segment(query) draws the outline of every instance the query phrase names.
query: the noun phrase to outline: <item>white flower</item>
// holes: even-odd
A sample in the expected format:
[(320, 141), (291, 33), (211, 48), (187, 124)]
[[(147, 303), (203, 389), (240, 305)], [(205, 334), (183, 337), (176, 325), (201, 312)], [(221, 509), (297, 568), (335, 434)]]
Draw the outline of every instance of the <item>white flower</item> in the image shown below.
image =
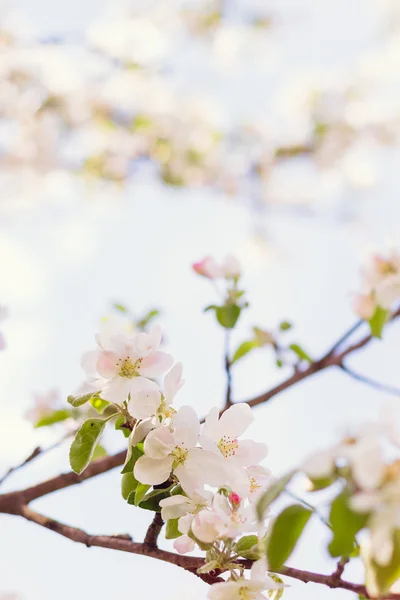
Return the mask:
[(232, 493), (227, 497), (222, 494), (215, 494), (212, 500), (210, 508), (206, 508), (196, 513), (192, 520), (191, 527), (194, 535), (201, 541), (207, 543), (211, 543), (219, 539), (234, 539), (243, 532), (257, 531), (257, 520), (252, 506), (244, 504), (243, 500), (236, 494)]
[(263, 491), (267, 485), (271, 480), (271, 471), (268, 469), (260, 465), (252, 465), (245, 470), (247, 474), (249, 482), (249, 488), (248, 497), (250, 502), (256, 502), (259, 496)]
[(245, 494), (248, 489), (248, 478), (244, 470), (248, 466), (257, 464), (267, 455), (268, 449), (266, 445), (252, 440), (239, 440), (239, 438), (253, 421), (254, 417), (252, 410), (246, 403), (233, 405), (219, 417), (219, 408), (212, 408), (206, 419), (200, 438), (200, 443), (203, 449), (222, 457), (227, 462), (228, 472), (228, 478), (224, 483), (230, 486), (241, 494)]
[(154, 327), (149, 334), (143, 333), (129, 335), (118, 333), (117, 335), (101, 334), (97, 337), (98, 349), (87, 353), (83, 356), (82, 365), (88, 377), (92, 387), (99, 390), (101, 397), (109, 401), (119, 404), (127, 400), (129, 395), (133, 395), (139, 391), (151, 389), (158, 390), (156, 384), (148, 379), (160, 376), (171, 366), (172, 356), (157, 350), (161, 340), (161, 331), (159, 327)]
[(345, 438), (341, 444), (334, 445), (332, 448), (317, 453), (309, 457), (303, 464), (302, 469), (311, 479), (317, 479), (329, 477), (333, 474), (338, 459), (345, 459), (349, 465), (351, 469), (353, 477), (358, 486), (364, 489), (375, 489), (381, 482), (385, 473), (385, 465), (382, 447), (382, 432), (381, 428), (371, 424), (366, 424), (361, 430), (359, 436), (352, 438)]
[(361, 318), (368, 320), (372, 317), (377, 305), (389, 311), (394, 302), (400, 299), (400, 256), (396, 251), (391, 251), (387, 257), (375, 255), (371, 258), (370, 262), (362, 272), (362, 283), (363, 293), (356, 295), (354, 302), (354, 309)]
[[(392, 557), (394, 546), (394, 531), (400, 529), (400, 471), (398, 461), (387, 467), (388, 483), (384, 484), (381, 489), (376, 491), (360, 492), (354, 495), (350, 501), (351, 507), (358, 512), (371, 512), (368, 522), (368, 527), (370, 531), (370, 550), (371, 554), (378, 564), (383, 566), (389, 563)], [(394, 476), (393, 482), (389, 479)]]
[(191, 497), (197, 492), (201, 493), (206, 483), (210, 485), (218, 485), (225, 475), (223, 467), (217, 457), (196, 447), (198, 440), (200, 426), (198, 418), (193, 408), (189, 406), (182, 406), (173, 419), (170, 427), (162, 426), (150, 432), (145, 439), (144, 447), (145, 455), (139, 458), (135, 465), (134, 473), (137, 480), (145, 484), (152, 485), (160, 484), (167, 480), (172, 472), (178, 479), (185, 492)]
[(206, 493), (206, 496), (200, 495), (195, 493), (192, 497), (190, 497), (179, 494), (166, 498), (160, 501), (161, 511), (161, 515), (164, 521), (171, 519), (176, 519), (184, 516), (190, 513), (193, 513), (206, 506), (207, 501), (205, 498), (212, 498), (212, 492)]
[(239, 263), (237, 259), (232, 255), (228, 255), (222, 263), (221, 268), (221, 274), (224, 278), (229, 279), (238, 279), (241, 274), (241, 268)]
[(241, 578), (236, 581), (230, 581), (221, 583), (217, 583), (211, 586), (207, 596), (209, 600), (264, 600), (268, 597), (261, 593), (265, 590), (275, 590), (283, 588), (284, 584), (275, 581), (265, 573), (265, 561), (256, 561), (251, 570), (251, 577), (249, 580)]

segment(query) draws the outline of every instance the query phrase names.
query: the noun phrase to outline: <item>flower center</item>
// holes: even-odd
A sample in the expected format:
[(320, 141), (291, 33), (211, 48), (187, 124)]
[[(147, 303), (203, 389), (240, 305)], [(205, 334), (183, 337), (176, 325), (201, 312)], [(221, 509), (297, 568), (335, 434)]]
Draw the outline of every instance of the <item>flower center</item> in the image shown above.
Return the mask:
[(176, 469), (179, 465), (183, 465), (185, 462), (188, 454), (188, 450), (183, 446), (176, 446), (172, 453), (173, 458), (174, 456), (174, 461), (172, 467), (174, 469)]
[(235, 455), (236, 451), (239, 447), (238, 439), (233, 439), (228, 436), (223, 436), (218, 443), (218, 447), (225, 459)]
[(128, 358), (118, 360), (119, 368), (119, 376), (130, 379), (138, 375), (137, 370), (140, 363), (140, 359), (134, 363), (133, 363), (130, 357), (126, 357)]
[(257, 483), (256, 478), (254, 477), (250, 477), (250, 493), (254, 493), (261, 488), (261, 485)]
[(239, 596), (240, 600), (252, 600), (253, 597), (254, 599), (254, 595), (249, 591), (248, 587), (244, 586), (239, 588)]

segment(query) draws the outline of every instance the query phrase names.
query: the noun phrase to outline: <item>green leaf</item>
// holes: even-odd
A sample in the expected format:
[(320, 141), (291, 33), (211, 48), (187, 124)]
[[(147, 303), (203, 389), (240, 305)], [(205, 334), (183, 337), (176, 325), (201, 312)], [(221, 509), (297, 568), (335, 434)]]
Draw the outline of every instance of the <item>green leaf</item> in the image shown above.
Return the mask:
[(285, 508), (275, 520), (273, 524), (271, 532), (267, 542), (267, 560), (270, 570), (275, 571), (280, 569), (293, 552), (298, 541), (313, 512), (299, 504), (295, 504)]
[(234, 353), (232, 358), (231, 363), (232, 364), (237, 361), (243, 357), (255, 348), (259, 347), (259, 345), (256, 340), (249, 340), (244, 342), (238, 347)]
[(366, 564), (366, 580), (368, 591), (370, 591), (371, 596), (382, 596), (389, 592), (391, 587), (400, 577), (400, 529), (393, 532), (393, 552), (389, 564), (383, 566), (376, 563), (371, 556), (364, 557)]
[(217, 319), (221, 326), (225, 328), (230, 329), (234, 328), (239, 317), (241, 312), (241, 307), (236, 304), (231, 304), (224, 306), (218, 307), (216, 310), (216, 315)]
[(369, 515), (360, 513), (350, 510), (349, 503), (350, 494), (346, 489), (336, 497), (331, 506), (330, 517), (330, 521), (333, 533), (333, 538), (329, 545), (329, 551), (332, 557), (339, 557), (351, 554), (355, 544), (355, 537), (358, 532), (365, 527)]
[(92, 456), (91, 461), (97, 460), (99, 458), (103, 458), (101, 457), (107, 456), (107, 452), (105, 448), (102, 445), (98, 444), (97, 444), (95, 448)]
[(310, 363), (314, 362), (313, 361), (313, 360), (304, 349), (297, 344), (291, 344), (289, 347), (298, 357), (300, 360), (304, 360)]
[(175, 539), (183, 535), (182, 534), (179, 530), (178, 527), (178, 523), (179, 519), (171, 519), (166, 522), (166, 531), (165, 536), (167, 540)]
[(147, 492), (151, 487), (150, 485), (146, 485), (141, 483), (139, 483), (136, 489), (134, 502), (135, 506), (138, 506), (143, 499)]
[(76, 396), (71, 395), (67, 397), (67, 402), (75, 408), (79, 407), (90, 401), (94, 396), (98, 396), (99, 392), (91, 392), (89, 393), (84, 395)]
[(74, 440), (71, 446), (69, 456), (71, 468), (75, 473), (80, 474), (83, 472), (88, 465), (93, 455), (95, 448), (107, 422), (108, 421), (95, 418), (87, 420), (83, 423), (77, 432)]
[(236, 542), (235, 547), (235, 552), (240, 555), (242, 551), (246, 551), (258, 544), (258, 537), (255, 535), (246, 535), (241, 538)]
[(119, 430), (123, 433), (124, 437), (128, 438), (131, 434), (131, 430), (128, 428), (124, 426), (126, 422), (126, 420), (124, 416), (123, 415), (119, 415), (116, 419), (115, 424), (115, 430)]
[(282, 360), (277, 358), (276, 361), (276, 365), (278, 368), (282, 368), (284, 364)]
[(130, 312), (128, 308), (127, 308), (123, 305), (119, 303), (114, 303), (113, 306), (114, 309), (120, 311), (118, 312), (126, 313)]
[(161, 511), (159, 504), (160, 501), (170, 496), (170, 492), (175, 485), (174, 483), (167, 488), (161, 488), (153, 489), (153, 491), (145, 495), (144, 497), (138, 504), (141, 508), (157, 512)]
[(122, 475), (121, 486), (121, 491), (122, 497), (127, 501), (129, 497), (134, 491), (135, 493), (138, 485), (138, 482), (132, 473), (126, 473)]
[(260, 551), (258, 547), (258, 537), (255, 535), (247, 535), (240, 538), (234, 547), (234, 551), (240, 556), (246, 559), (251, 560), (258, 560), (261, 556)]
[(330, 486), (335, 482), (335, 478), (333, 477), (315, 478), (311, 478), (308, 474), (309, 484), (309, 488), (307, 485), (307, 491), (313, 492), (315, 491), (319, 491), (323, 489), (325, 489)]
[(61, 422), (67, 419), (72, 417), (71, 411), (67, 409), (57, 410), (48, 415), (41, 418), (35, 423), (34, 427), (37, 428), (48, 426)]
[(105, 410), (110, 404), (108, 401), (104, 400), (97, 395), (95, 395), (90, 399), (90, 403), (92, 406), (98, 413), (103, 414)]
[(282, 321), (279, 325), (280, 332), (281, 331), (285, 331), (290, 330), (293, 326), (290, 322), (286, 321)]
[(371, 335), (377, 338), (381, 338), (384, 326), (387, 321), (389, 315), (389, 311), (379, 306), (377, 306), (374, 314), (369, 321), (371, 331)]
[(256, 506), (256, 510), (259, 521), (263, 520), (264, 515), (269, 507), (279, 496), (283, 491), (294, 475), (296, 471), (292, 471), (287, 474), (283, 476), (269, 486), (265, 492), (261, 495), (257, 502)]
[(151, 310), (146, 314), (138, 321), (137, 326), (141, 329), (145, 329), (150, 323), (153, 319), (160, 315), (160, 311), (156, 309), (152, 309), (154, 310)]
[(136, 447), (128, 446), (128, 448), (125, 463), (121, 472), (122, 474), (129, 473), (133, 473), (134, 466), (136, 462), (144, 453), (142, 447), (141, 449), (138, 444)]

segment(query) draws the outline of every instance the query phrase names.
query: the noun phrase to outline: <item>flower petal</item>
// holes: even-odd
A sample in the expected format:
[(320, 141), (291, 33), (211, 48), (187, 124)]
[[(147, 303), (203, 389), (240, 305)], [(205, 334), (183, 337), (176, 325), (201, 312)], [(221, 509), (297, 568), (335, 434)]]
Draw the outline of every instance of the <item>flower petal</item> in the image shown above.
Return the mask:
[(128, 409), (130, 414), (136, 419), (140, 419), (140, 420), (148, 418), (154, 415), (161, 402), (161, 392), (157, 389), (146, 389), (133, 393), (131, 391), (131, 397), (128, 403)]
[(149, 485), (158, 485), (166, 481), (169, 477), (171, 472), (173, 459), (172, 457), (167, 457), (161, 460), (152, 459), (146, 456), (142, 456), (136, 461), (134, 469), (134, 477), (141, 483)]
[(130, 390), (129, 384), (130, 380), (125, 378), (116, 377), (106, 383), (101, 391), (100, 397), (106, 400), (118, 404), (122, 404), (128, 397)]
[(153, 459), (161, 460), (170, 455), (175, 445), (174, 439), (168, 427), (163, 426), (151, 431), (147, 436), (144, 443), (144, 450), (146, 455)]
[(118, 364), (119, 356), (113, 352), (107, 351), (102, 351), (98, 353), (96, 364), (96, 369), (99, 374), (106, 379), (111, 379), (115, 377), (118, 373)]
[(185, 380), (182, 380), (182, 363), (176, 363), (164, 378), (164, 393), (165, 397), (170, 404), (173, 400), (176, 394), (183, 385)]
[(195, 410), (190, 406), (182, 406), (172, 420), (172, 426), (174, 429), (173, 436), (176, 444), (184, 446), (187, 450), (195, 447), (198, 441), (200, 428), (199, 420)]
[(245, 403), (240, 403), (232, 406), (220, 416), (219, 427), (223, 434), (232, 438), (236, 438), (242, 435), (244, 432), (254, 420), (254, 415), (249, 405)]
[(266, 444), (253, 441), (254, 440), (244, 440), (239, 442), (239, 445), (236, 451), (234, 456), (230, 460), (241, 466), (246, 467), (252, 464), (254, 465), (258, 463), (265, 458), (268, 452), (268, 448)]
[(137, 371), (144, 377), (149, 377), (154, 378), (163, 375), (171, 366), (173, 362), (172, 356), (166, 353), (159, 351), (157, 351), (142, 359), (141, 363)]
[(195, 546), (195, 542), (190, 538), (186, 535), (182, 535), (174, 541), (173, 548), (180, 554), (185, 554), (194, 550)]

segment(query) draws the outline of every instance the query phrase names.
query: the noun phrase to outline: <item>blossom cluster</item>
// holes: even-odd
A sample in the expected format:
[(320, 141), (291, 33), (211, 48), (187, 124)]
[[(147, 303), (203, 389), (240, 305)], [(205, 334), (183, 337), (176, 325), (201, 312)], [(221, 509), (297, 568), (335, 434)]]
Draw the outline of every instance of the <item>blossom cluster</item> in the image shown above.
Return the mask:
[[(129, 476), (146, 490), (153, 489), (144, 496), (143, 501), (161, 490), (162, 496), (159, 502), (162, 517), (167, 523), (175, 523), (174, 546), (179, 553), (190, 552), (197, 546), (206, 551), (209, 569), (228, 568), (231, 573), (231, 580), (212, 589), (208, 597), (216, 599), (242, 597), (247, 587), (262, 598), (261, 589), (278, 589), (283, 585), (269, 577), (264, 564), (264, 576), (257, 575), (246, 581), (236, 573), (238, 567), (233, 562), (235, 555), (235, 541), (245, 534), (264, 535), (255, 513), (255, 502), (271, 480), (270, 470), (260, 464), (267, 454), (266, 444), (242, 438), (255, 416), (247, 404), (234, 404), (221, 415), (218, 408), (211, 409), (202, 425), (193, 407), (185, 405), (176, 410), (173, 406), (174, 397), (183, 385), (181, 363), (174, 364), (171, 356), (159, 349), (162, 337), (160, 327), (154, 326), (149, 333), (103, 330), (97, 337), (97, 348), (83, 356), (82, 364), (87, 376), (85, 387), (88, 396), (95, 394), (117, 410), (114, 414), (122, 415), (131, 430), (126, 466), (136, 452)], [(252, 538), (252, 546), (257, 546), (259, 537)], [(154, 380), (163, 376), (162, 387)]]
[[(361, 538), (360, 553), (365, 565), (367, 588), (372, 597), (378, 596), (388, 591), (399, 578), (400, 528), (400, 431), (397, 427), (395, 411), (386, 406), (378, 421), (364, 424), (355, 435), (345, 438), (339, 443), (308, 458), (301, 467), (310, 480), (312, 490), (340, 483), (342, 490), (338, 498), (343, 500), (341, 519), (351, 525), (352, 530), (348, 541), (356, 547), (355, 534), (362, 530), (364, 534)], [(341, 503), (337, 498), (336, 511)]]
[(386, 256), (378, 254), (373, 255), (368, 264), (362, 271), (362, 289), (361, 293), (357, 294), (354, 299), (354, 308), (357, 313), (362, 319), (369, 320), (374, 316), (378, 307), (387, 311), (391, 309), (394, 302), (400, 299), (400, 254), (393, 250)]

